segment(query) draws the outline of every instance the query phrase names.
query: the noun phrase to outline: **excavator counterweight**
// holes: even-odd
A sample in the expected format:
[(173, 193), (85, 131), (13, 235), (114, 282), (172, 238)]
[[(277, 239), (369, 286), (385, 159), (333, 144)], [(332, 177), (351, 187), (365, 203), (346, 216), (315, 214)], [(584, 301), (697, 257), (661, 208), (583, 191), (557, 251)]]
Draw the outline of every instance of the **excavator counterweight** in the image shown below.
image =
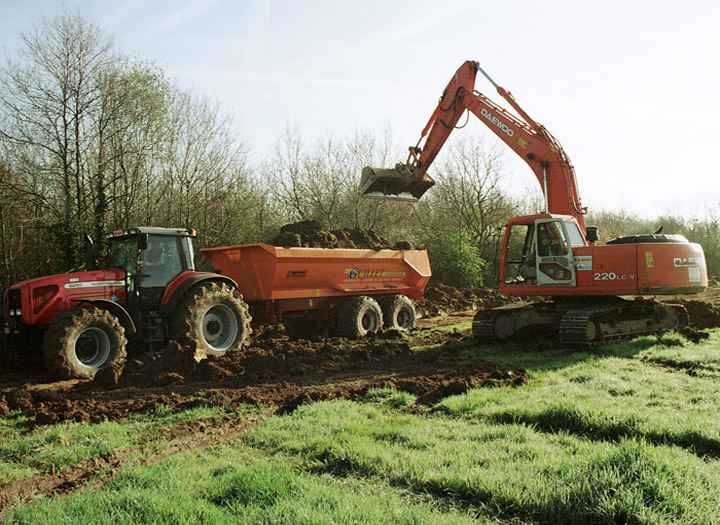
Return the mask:
[(417, 201), (430, 188), (434, 185), (434, 181), (427, 175), (423, 175), (419, 181), (406, 164), (398, 163), (394, 169), (363, 167), (360, 188), (360, 192), (363, 197), (381, 199), (391, 199), (409, 201)]

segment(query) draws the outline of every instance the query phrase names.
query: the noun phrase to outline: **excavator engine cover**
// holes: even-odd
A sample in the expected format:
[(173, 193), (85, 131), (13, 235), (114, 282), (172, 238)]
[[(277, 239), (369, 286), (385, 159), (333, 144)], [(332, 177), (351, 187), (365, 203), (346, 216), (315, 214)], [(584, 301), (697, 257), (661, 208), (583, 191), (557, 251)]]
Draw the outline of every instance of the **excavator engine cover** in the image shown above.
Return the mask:
[(434, 185), (434, 181), (427, 175), (423, 175), (422, 179), (418, 181), (406, 164), (398, 163), (394, 169), (363, 167), (360, 188), (361, 196), (368, 198), (402, 200), (416, 202), (428, 189)]

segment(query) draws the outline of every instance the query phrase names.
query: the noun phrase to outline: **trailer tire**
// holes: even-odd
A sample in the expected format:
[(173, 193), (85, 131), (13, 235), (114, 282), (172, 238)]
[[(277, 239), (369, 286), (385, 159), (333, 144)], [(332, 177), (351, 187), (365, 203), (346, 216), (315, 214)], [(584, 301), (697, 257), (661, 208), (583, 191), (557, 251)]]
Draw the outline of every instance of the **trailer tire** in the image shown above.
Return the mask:
[(62, 379), (85, 379), (94, 377), (98, 370), (118, 364), (124, 363), (127, 355), (125, 331), (119, 320), (108, 311), (91, 305), (83, 305), (66, 310), (54, 320), (46, 332), (43, 341), (43, 351), (46, 363), (52, 374)]
[(347, 299), (339, 306), (336, 319), (336, 331), (338, 335), (350, 338), (357, 338), (365, 336), (370, 332), (374, 332), (380, 330), (383, 326), (382, 322), (383, 318), (380, 306), (373, 298), (365, 296), (355, 296)]
[(201, 283), (191, 288), (177, 306), (170, 320), (170, 337), (182, 345), (195, 344), (209, 355), (221, 356), (230, 350), (237, 350), (247, 344), (251, 331), (248, 307), (238, 292), (227, 284), (218, 282)]
[(394, 294), (382, 298), (379, 302), (383, 315), (383, 324), (385, 329), (393, 329), (403, 331), (415, 328), (416, 314), (413, 302), (408, 297), (398, 294)]

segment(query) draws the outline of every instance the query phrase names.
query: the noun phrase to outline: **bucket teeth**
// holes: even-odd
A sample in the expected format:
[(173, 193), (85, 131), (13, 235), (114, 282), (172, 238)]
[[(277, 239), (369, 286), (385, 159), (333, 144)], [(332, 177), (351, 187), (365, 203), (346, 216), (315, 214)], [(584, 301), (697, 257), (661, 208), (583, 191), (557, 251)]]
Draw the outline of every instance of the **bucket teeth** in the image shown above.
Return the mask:
[(435, 183), (429, 176), (425, 175), (418, 181), (415, 176), (405, 164), (399, 163), (394, 169), (363, 167), (360, 188), (361, 196), (368, 198), (416, 201)]

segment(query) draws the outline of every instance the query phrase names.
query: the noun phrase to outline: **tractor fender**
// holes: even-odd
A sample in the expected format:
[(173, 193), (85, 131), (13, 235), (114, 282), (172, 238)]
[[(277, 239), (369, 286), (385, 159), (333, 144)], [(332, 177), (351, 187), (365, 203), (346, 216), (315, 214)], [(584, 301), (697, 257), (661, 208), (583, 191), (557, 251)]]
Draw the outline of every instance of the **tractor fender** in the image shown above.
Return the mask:
[(204, 282), (215, 281), (227, 284), (234, 289), (238, 288), (237, 283), (229, 277), (214, 273), (197, 273), (188, 277), (176, 287), (166, 302), (160, 306), (161, 315), (166, 318), (171, 315), (182, 298), (190, 289), (199, 284)]
[(119, 320), (125, 331), (125, 335), (129, 338), (137, 333), (137, 331), (135, 324), (131, 316), (128, 312), (122, 305), (107, 299), (81, 299), (76, 301), (78, 305), (84, 303), (91, 304), (100, 308), (107, 310)]

